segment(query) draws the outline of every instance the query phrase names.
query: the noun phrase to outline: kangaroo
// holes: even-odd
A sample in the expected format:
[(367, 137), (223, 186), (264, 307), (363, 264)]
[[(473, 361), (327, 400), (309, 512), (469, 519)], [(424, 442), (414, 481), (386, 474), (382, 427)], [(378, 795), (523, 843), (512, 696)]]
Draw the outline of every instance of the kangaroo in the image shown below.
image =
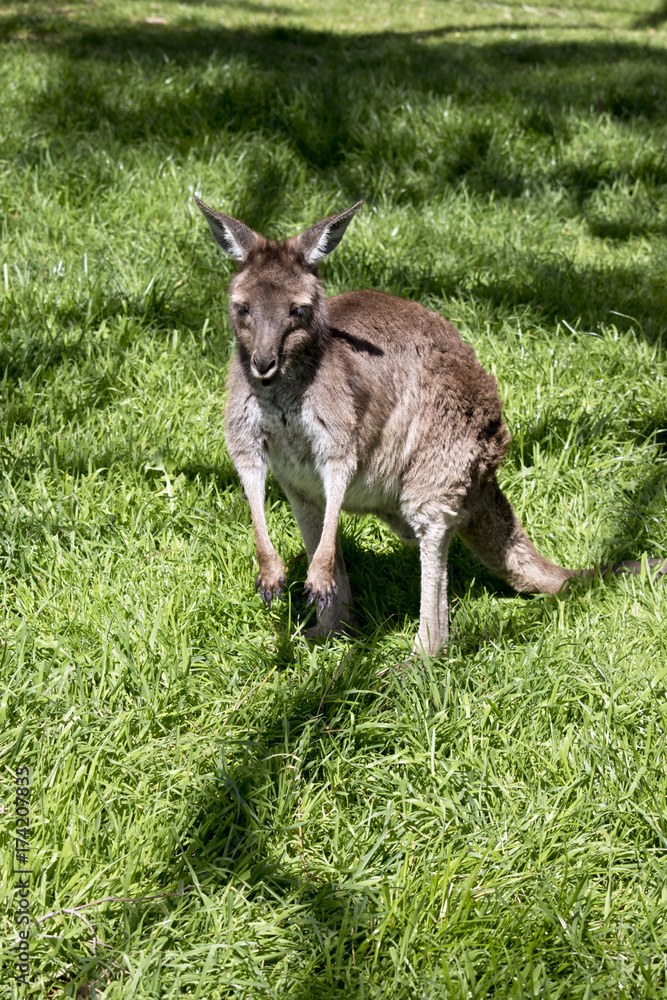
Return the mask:
[(316, 635), (337, 632), (353, 623), (353, 600), (337, 532), (340, 510), (378, 516), (405, 541), (419, 544), (421, 565), (420, 623), (415, 645), (417, 653), (434, 654), (448, 638), (447, 564), (449, 544), (455, 531), (488, 568), (520, 592), (558, 593), (568, 579), (582, 572), (557, 566), (537, 552), (497, 482), (496, 472), (511, 445), (494, 377), (485, 372), (455, 327), (421, 305), (372, 290), (353, 291), (325, 299), (316, 264), (335, 249), (362, 201), (280, 243), (272, 242), (232, 217), (213, 210), (196, 198), (217, 243), (240, 264), (230, 284), (230, 318), (238, 346), (229, 371), (226, 425), (228, 445), (250, 505), (259, 567), (255, 586), (267, 606), (286, 587), (286, 569), (269, 538), (264, 511), (265, 481), (269, 465), (289, 500), (303, 538), (309, 562), (305, 590), (317, 613)]

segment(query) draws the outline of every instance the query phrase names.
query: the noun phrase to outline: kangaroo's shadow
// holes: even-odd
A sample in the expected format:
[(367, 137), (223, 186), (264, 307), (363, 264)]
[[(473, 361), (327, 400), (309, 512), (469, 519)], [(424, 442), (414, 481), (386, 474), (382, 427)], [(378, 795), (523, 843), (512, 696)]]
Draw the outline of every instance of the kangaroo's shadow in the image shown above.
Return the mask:
[[(463, 656), (489, 641), (496, 641), (501, 632), (521, 644), (531, 641), (543, 632), (559, 601), (571, 598), (573, 590), (589, 590), (597, 587), (600, 577), (594, 573), (572, 582), (558, 595), (519, 593), (487, 569), (456, 535), (450, 546), (448, 565), (448, 589), (450, 620), (450, 640), (460, 645)], [(398, 539), (391, 545), (370, 546), (352, 531), (341, 531), (341, 543), (353, 595), (356, 625), (350, 637), (375, 643), (400, 630), (416, 631), (420, 615), (420, 560), (418, 547), (402, 545)], [(618, 537), (605, 540), (597, 565), (613, 565), (625, 559), (636, 559), (645, 539), (637, 541), (645, 531), (639, 508), (644, 512), (666, 488), (667, 474), (666, 470), (659, 476), (639, 484), (618, 516)], [(308, 566), (306, 553), (302, 551), (290, 562), (291, 620), (307, 625), (314, 623), (314, 609), (307, 606), (303, 588)], [(289, 633), (288, 612), (281, 609), (281, 630), (277, 653), (278, 661), (292, 664), (294, 657), (293, 638)]]
[[(391, 543), (374, 545), (359, 537), (353, 527), (341, 532), (341, 543), (352, 591), (356, 623), (351, 635), (356, 639), (375, 643), (399, 630), (416, 631), (420, 615), (420, 558), (417, 546), (405, 546), (397, 539)], [(520, 595), (483, 566), (456, 535), (450, 547), (448, 577), (450, 611), (453, 616), (459, 603), (484, 598), (489, 601), (519, 598), (522, 605), (532, 602), (532, 595)], [(289, 615), (300, 624), (314, 624), (314, 610), (308, 607), (303, 591), (308, 565), (305, 552), (301, 551), (289, 564), (289, 583), (291, 595), (291, 611), (281, 610), (281, 648), (285, 662), (293, 660), (292, 640), (289, 634)], [(488, 637), (491, 633), (480, 624), (480, 637)]]

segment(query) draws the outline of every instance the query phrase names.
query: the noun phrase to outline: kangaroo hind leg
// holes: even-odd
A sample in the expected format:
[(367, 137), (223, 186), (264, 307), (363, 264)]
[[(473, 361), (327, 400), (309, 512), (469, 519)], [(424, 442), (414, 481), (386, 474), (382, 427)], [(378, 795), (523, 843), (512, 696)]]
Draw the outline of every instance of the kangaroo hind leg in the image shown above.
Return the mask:
[(463, 541), (492, 572), (507, 582), (516, 590), (525, 593), (557, 593), (567, 579), (575, 575), (575, 571), (558, 566), (539, 554), (528, 537), (510, 503), (500, 488), (495, 476), (482, 486), (478, 496), (468, 509), (470, 517), (466, 525), (457, 529)]
[(448, 582), (447, 565), (449, 545), (454, 532), (453, 524), (432, 524), (420, 537), (421, 584), (420, 621), (418, 633), (415, 640), (415, 653), (419, 656), (423, 653), (433, 655), (448, 640)]

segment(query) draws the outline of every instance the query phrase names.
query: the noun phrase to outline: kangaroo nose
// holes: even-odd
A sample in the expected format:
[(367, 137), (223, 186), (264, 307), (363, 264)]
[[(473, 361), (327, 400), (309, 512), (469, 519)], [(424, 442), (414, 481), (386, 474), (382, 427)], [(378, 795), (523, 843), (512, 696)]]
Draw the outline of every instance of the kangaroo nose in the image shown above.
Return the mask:
[(265, 377), (271, 374), (277, 366), (277, 362), (275, 357), (267, 354), (253, 354), (252, 359), (253, 366), (261, 376)]

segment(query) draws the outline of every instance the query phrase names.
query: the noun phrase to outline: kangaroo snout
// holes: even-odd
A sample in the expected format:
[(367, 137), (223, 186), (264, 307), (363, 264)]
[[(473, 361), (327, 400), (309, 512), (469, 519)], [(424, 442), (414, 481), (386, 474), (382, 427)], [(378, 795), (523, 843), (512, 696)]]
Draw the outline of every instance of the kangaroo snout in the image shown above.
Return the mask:
[(264, 382), (272, 378), (277, 374), (278, 366), (278, 362), (277, 358), (274, 354), (255, 352), (251, 358), (251, 369), (254, 377)]

